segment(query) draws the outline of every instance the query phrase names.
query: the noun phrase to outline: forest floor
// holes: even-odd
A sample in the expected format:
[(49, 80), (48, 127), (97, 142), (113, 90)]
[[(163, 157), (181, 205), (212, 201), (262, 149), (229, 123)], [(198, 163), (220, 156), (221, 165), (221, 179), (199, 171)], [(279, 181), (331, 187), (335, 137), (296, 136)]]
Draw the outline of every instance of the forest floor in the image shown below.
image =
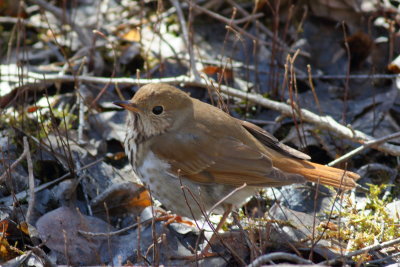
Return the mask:
[[(316, 1), (244, 1), (222, 0), (199, 1), (55, 0), (2, 0), (0, 4), (0, 196), (0, 263), (5, 266), (108, 265), (152, 265), (257, 266), (284, 263), (308, 265), (336, 265), (343, 264), (385, 266), (400, 262), (400, 183), (399, 166), (400, 144), (400, 5), (395, 1), (320, 0)], [(212, 247), (217, 257), (185, 259), (204, 247), (220, 217), (212, 214), (198, 227), (186, 222), (166, 223), (157, 219), (162, 204), (150, 194), (133, 173), (124, 150), (126, 112), (114, 105), (113, 101), (130, 99), (142, 85), (155, 82), (169, 83), (187, 92), (193, 97), (219, 107), (233, 116), (253, 123), (267, 130), (284, 143), (310, 155), (312, 161), (356, 172), (361, 176), (355, 189), (345, 192), (309, 183), (260, 190), (245, 206), (231, 215)]]

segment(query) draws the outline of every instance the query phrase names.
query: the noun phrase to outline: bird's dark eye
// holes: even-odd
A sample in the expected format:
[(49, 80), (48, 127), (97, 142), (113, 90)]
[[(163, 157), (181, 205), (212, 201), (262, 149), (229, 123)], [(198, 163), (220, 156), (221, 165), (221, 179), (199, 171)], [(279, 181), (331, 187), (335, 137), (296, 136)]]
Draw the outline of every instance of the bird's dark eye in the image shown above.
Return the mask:
[(160, 115), (163, 111), (163, 107), (161, 106), (154, 106), (152, 110), (153, 114), (158, 115)]

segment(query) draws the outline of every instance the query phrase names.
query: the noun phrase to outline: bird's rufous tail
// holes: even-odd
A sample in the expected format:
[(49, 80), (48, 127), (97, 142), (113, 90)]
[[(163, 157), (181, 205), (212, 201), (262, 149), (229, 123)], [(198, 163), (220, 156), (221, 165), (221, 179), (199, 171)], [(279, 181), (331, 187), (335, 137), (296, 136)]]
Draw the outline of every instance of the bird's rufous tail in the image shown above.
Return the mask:
[(360, 178), (358, 174), (348, 171), (311, 162), (303, 160), (291, 159), (286, 159), (286, 161), (273, 162), (275, 163), (273, 165), (286, 172), (299, 174), (305, 177), (309, 181), (322, 184), (331, 186), (345, 190), (350, 190), (356, 186), (356, 180)]

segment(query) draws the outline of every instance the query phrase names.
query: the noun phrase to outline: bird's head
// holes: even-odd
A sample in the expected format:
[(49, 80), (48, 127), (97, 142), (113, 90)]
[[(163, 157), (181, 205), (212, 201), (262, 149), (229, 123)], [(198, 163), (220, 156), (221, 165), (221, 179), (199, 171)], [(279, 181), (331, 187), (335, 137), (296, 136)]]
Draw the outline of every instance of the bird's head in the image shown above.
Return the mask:
[(192, 113), (192, 100), (188, 94), (172, 86), (165, 84), (158, 83), (156, 84), (149, 84), (144, 86), (139, 89), (131, 100), (127, 101), (116, 101), (113, 103), (125, 109), (129, 112), (130, 122), (132, 127), (136, 127), (135, 131), (141, 131), (141, 134), (146, 138), (164, 133), (170, 130), (178, 129)]

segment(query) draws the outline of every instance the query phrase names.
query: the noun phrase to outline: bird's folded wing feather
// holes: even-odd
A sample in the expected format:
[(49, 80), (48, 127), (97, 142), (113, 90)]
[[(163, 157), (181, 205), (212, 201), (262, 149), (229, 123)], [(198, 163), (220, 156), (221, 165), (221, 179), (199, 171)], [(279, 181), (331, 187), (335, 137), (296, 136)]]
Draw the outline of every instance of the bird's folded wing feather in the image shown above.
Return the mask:
[(271, 134), (265, 130), (249, 122), (237, 119), (242, 126), (256, 138), (262, 143), (266, 146), (275, 150), (283, 154), (284, 155), (299, 159), (310, 160), (308, 159), (312, 159), (307, 155), (282, 143)]
[(152, 146), (152, 150), (157, 156), (170, 164), (172, 172), (200, 183), (215, 183), (235, 186), (239, 186), (245, 183), (250, 186), (279, 186), (299, 182), (304, 182), (304, 178), (300, 175), (285, 173), (273, 167), (272, 162), (268, 157), (256, 149), (248, 146), (233, 137), (225, 137), (220, 139), (204, 138), (191, 133), (180, 133), (178, 134), (165, 134), (162, 139), (155, 139)]

